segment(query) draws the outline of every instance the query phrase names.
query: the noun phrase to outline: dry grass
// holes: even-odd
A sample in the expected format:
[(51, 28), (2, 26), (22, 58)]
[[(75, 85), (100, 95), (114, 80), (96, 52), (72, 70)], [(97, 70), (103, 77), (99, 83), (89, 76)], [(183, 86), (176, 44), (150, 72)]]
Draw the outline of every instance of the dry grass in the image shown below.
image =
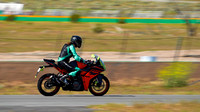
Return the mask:
[[(84, 37), (83, 42), (83, 47), (82, 51), (120, 51), (124, 48), (123, 44), (126, 44), (126, 51), (130, 52), (145, 51), (150, 50), (148, 51), (161, 50), (174, 50), (176, 45), (177, 38), (172, 38), (181, 36), (182, 37), (187, 36), (186, 28), (185, 24), (138, 24), (140, 23), (132, 24), (133, 23), (128, 24), (106, 23), (101, 23), (101, 25), (106, 32), (99, 34), (93, 33), (92, 29), (97, 23), (81, 23), (59, 22), (2, 22), (1, 20), (0, 24), (1, 28), (0, 33), (1, 36), (0, 41), (0, 52), (16, 52), (37, 51), (37, 50), (44, 51), (60, 51), (63, 44), (69, 41), (72, 35), (80, 35)], [(195, 40), (190, 40), (192, 43), (191, 49), (200, 49), (200, 40), (193, 39)], [(116, 26), (121, 28), (126, 31), (129, 31), (128, 35), (124, 34), (125, 33), (120, 33), (116, 30)], [(187, 44), (188, 39), (183, 42), (183, 49), (188, 49)], [(130, 40), (126, 41), (120, 40), (126, 36), (126, 39), (145, 39), (143, 40)], [(164, 38), (170, 38), (171, 39), (162, 39)], [(112, 39), (110, 40), (103, 40), (105, 39)], [(160, 37), (161, 39), (156, 39)], [(200, 34), (197, 34), (198, 37)]]
[(199, 112), (200, 110), (200, 103), (198, 102), (178, 102), (180, 103), (168, 104), (163, 103), (149, 104), (135, 104), (131, 106), (129, 106), (122, 104), (113, 104), (99, 105), (89, 106), (89, 108), (95, 109), (95, 112)]
[[(177, 94), (186, 95), (196, 95), (200, 94), (199, 85), (199, 83), (190, 86), (180, 87), (176, 87), (170, 88), (161, 86), (164, 84), (160, 81), (148, 81), (147, 79), (141, 80), (143, 79), (135, 79), (131, 81), (129, 80), (127, 80), (111, 81), (111, 86), (107, 94), (146, 94), (167, 95), (173, 95)], [(3, 95), (26, 94), (40, 94), (37, 89), (37, 84), (35, 83), (28, 84), (26, 83), (16, 81), (14, 82), (4, 82), (0, 83), (0, 94)], [(87, 91), (79, 92), (67, 91), (63, 91), (61, 88), (58, 94), (89, 94), (91, 93)], [(127, 82), (131, 82), (132, 83), (127, 83)]]
[[(198, 88), (200, 83), (197, 83), (193, 85), (182, 87), (165, 87), (163, 82), (158, 80), (154, 81), (150, 81), (150, 80), (143, 78), (145, 79), (141, 79), (135, 78), (137, 79), (127, 79), (115, 81), (111, 81), (111, 88), (108, 93), (111, 94), (154, 94), (159, 95), (159, 94), (163, 95), (167, 94), (168, 95), (173, 95), (178, 94), (185, 95), (183, 94), (191, 95), (200, 94), (200, 92)], [(190, 79), (189, 82), (197, 81), (199, 79)]]

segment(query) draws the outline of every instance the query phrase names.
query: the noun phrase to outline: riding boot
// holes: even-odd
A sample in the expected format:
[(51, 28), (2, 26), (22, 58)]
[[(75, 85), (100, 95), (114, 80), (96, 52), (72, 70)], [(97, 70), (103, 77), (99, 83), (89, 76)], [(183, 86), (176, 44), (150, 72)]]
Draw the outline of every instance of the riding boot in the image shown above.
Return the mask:
[(60, 82), (61, 81), (67, 85), (69, 85), (68, 80), (67, 82), (67, 78), (69, 78), (69, 75), (67, 74), (65, 75), (64, 75), (60, 78)]

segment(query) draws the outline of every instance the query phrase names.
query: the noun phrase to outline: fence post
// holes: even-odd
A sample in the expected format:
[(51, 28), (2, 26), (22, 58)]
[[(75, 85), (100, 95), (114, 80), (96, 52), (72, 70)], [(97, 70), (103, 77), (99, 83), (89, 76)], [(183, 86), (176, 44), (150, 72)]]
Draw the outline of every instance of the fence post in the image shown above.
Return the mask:
[(174, 56), (174, 61), (178, 61), (178, 58), (180, 54), (180, 51), (182, 47), (183, 39), (185, 38), (181, 37), (178, 37), (177, 41), (176, 48)]
[(122, 41), (121, 49), (121, 53), (123, 56), (126, 52), (127, 44), (128, 38), (127, 40), (128, 36), (128, 34), (125, 30), (123, 33), (123, 36), (124, 34)]

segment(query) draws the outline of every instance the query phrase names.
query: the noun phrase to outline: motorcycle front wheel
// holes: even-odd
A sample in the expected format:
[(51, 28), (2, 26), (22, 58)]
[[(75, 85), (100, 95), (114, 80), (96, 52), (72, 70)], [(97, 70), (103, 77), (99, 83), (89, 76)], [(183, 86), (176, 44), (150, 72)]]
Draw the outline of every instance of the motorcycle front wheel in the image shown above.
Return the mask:
[(56, 74), (47, 73), (49, 74), (45, 74), (41, 77), (40, 78), (38, 81), (38, 82), (37, 86), (40, 93), (45, 96), (52, 96), (56, 94), (57, 94), (60, 89), (60, 86), (56, 86), (50, 77), (53, 75), (54, 75)]
[(102, 78), (102, 82), (99, 86), (98, 84), (98, 80), (97, 77), (96, 77), (92, 79), (91, 80), (89, 86), (89, 91), (95, 96), (102, 96), (108, 92), (110, 85), (109, 81), (107, 77), (103, 76)]

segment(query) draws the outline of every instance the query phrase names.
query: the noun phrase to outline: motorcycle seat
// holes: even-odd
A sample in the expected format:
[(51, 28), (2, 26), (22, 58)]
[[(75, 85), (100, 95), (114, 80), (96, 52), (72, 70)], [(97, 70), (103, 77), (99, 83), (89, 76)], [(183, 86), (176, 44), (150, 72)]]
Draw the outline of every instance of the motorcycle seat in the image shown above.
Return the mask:
[(49, 59), (43, 59), (45, 62), (50, 63), (55, 63), (55, 60)]

